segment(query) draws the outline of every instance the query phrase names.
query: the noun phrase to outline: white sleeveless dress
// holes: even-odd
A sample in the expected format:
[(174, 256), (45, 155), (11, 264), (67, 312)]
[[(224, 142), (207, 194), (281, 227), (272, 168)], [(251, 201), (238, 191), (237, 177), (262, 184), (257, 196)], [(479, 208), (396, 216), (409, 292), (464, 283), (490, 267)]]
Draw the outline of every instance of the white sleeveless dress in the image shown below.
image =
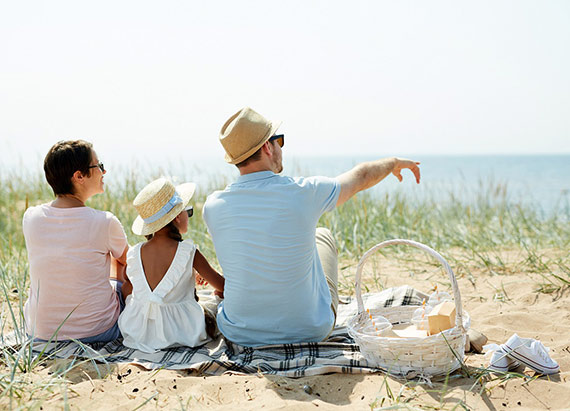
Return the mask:
[(209, 341), (205, 329), (205, 321), (203, 309), (194, 298), (195, 278), (193, 263), (196, 247), (191, 241), (186, 240), (180, 243), (170, 266), (163, 278), (153, 291), (149, 288), (144, 271), (140, 251), (142, 242), (129, 249), (127, 256), (127, 275), (133, 286), (132, 294), (127, 297), (125, 309), (121, 314), (118, 321), (119, 327), (123, 336), (123, 345), (145, 352), (152, 352), (172, 346), (187, 346), (194, 347)]

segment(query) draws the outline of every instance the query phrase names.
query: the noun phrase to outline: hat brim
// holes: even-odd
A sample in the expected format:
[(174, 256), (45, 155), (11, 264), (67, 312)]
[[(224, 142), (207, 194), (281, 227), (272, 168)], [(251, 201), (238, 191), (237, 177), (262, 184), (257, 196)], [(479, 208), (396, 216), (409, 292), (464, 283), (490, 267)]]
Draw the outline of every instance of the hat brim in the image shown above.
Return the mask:
[(282, 123), (282, 121), (272, 122), (271, 127), (267, 135), (261, 140), (259, 144), (254, 147), (235, 159), (232, 159), (226, 152), (225, 157), (225, 161), (230, 164), (237, 164), (245, 160), (255, 153), (259, 148), (265, 144), (271, 136), (273, 136)]
[(139, 216), (137, 216), (131, 227), (134, 234), (145, 236), (156, 232), (164, 227), (174, 219), (178, 214), (184, 210), (195, 193), (196, 187), (195, 183), (185, 183), (175, 187), (176, 191), (182, 200), (182, 203), (178, 204), (171, 210), (161, 218), (153, 222), (148, 224)]

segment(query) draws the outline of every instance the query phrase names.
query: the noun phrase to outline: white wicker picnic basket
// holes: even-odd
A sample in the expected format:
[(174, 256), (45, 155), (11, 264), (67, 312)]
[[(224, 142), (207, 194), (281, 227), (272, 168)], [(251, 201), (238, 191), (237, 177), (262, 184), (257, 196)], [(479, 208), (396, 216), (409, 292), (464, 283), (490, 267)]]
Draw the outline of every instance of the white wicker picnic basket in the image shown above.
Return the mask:
[[(461, 297), (455, 276), (450, 266), (441, 255), (426, 245), (411, 240), (395, 239), (382, 242), (369, 249), (362, 257), (357, 265), (355, 288), (358, 307), (358, 312), (348, 323), (348, 331), (360, 348), (361, 352), (370, 365), (381, 368), (393, 375), (409, 378), (438, 376), (447, 374), (459, 368), (464, 357), (464, 350), (466, 338), (466, 329), (469, 325), (469, 319), (462, 309)], [(370, 332), (371, 315), (373, 319), (383, 315), (392, 324), (411, 323), (413, 313), (419, 306), (406, 306), (384, 307), (365, 310), (361, 293), (361, 276), (364, 265), (369, 257), (379, 249), (394, 245), (405, 245), (418, 248), (428, 253), (440, 262), (447, 273), (453, 290), (453, 295), (456, 308), (456, 325), (452, 328), (431, 336), (402, 338), (380, 336), (376, 333)]]

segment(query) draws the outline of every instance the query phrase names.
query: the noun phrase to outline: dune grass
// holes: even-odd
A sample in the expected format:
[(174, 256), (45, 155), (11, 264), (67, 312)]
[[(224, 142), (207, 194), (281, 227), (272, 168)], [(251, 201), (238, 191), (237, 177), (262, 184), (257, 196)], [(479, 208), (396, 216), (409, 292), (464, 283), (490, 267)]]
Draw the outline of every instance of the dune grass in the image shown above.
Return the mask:
[[(465, 202), (461, 193), (449, 192), (419, 199), (400, 193), (379, 196), (368, 193), (361, 193), (338, 209), (322, 216), (319, 224), (331, 229), (337, 239), (341, 272), (348, 273), (340, 278), (340, 292), (346, 294), (353, 293), (353, 278), (355, 265), (364, 252), (374, 245), (386, 239), (397, 238), (413, 239), (429, 246), (441, 253), (452, 265), (458, 276), (469, 276), (475, 267), (496, 275), (525, 272), (541, 273), (542, 281), (536, 285), (537, 292), (554, 293), (570, 286), (570, 259), (567, 252), (570, 247), (570, 207), (562, 201), (557, 209), (546, 216), (532, 207), (508, 202), (506, 186), (489, 184), (481, 186), (474, 201)], [(24, 327), (22, 312), (29, 286), (27, 254), (21, 225), (22, 216), (27, 207), (53, 200), (53, 195), (42, 174), (19, 172), (19, 174), (0, 174), (0, 276), (1, 311), (0, 341), (10, 332), (15, 331), (21, 342), (18, 350), (2, 348), (0, 360), (0, 403), (12, 408), (37, 407), (56, 391), (66, 398), (65, 374), (77, 364), (72, 362), (65, 368), (39, 381), (28, 376), (31, 371), (45, 365), (47, 358), (33, 353), (23, 334)], [(137, 193), (150, 179), (139, 179), (134, 171), (126, 171), (121, 184), (109, 186), (104, 194), (95, 197), (87, 204), (94, 208), (111, 211), (123, 223), (130, 245), (143, 240), (130, 232), (130, 226), (136, 215), (131, 203)], [(186, 236), (193, 239), (210, 262), (217, 266), (214, 248), (202, 218), (202, 206), (207, 193), (225, 186), (225, 181), (214, 179), (208, 187), (202, 187), (194, 201), (195, 213)], [(401, 396), (391, 392), (385, 379), (386, 403), (398, 403)], [(516, 254), (516, 260), (507, 262), (502, 258), (503, 252), (513, 250)], [(473, 378), (475, 382), (496, 380), (484, 372)], [(398, 248), (389, 253), (405, 261), (406, 253)], [(379, 398), (378, 406), (387, 405)]]

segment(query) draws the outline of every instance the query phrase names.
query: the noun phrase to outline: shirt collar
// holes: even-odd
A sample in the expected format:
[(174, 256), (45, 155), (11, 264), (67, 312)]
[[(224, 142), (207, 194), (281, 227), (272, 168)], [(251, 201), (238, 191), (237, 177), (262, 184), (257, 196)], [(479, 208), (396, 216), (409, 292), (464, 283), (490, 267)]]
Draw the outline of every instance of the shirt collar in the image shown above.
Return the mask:
[(274, 172), (270, 171), (259, 171), (261, 172), (256, 172), (243, 175), (240, 175), (236, 181), (237, 184), (242, 183), (260, 180), (270, 178), (276, 175)]

